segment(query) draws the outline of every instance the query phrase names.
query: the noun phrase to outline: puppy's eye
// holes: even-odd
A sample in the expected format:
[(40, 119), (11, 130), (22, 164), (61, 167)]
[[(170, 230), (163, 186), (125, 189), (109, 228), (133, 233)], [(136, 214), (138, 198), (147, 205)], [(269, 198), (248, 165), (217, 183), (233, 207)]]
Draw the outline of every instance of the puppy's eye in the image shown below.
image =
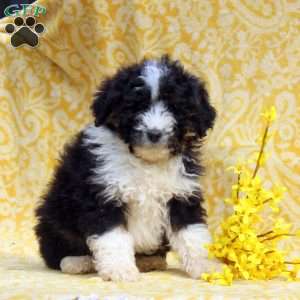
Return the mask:
[(138, 91), (143, 89), (144, 87), (145, 89), (145, 83), (142, 79), (138, 77), (139, 78), (134, 79), (130, 84), (130, 88), (135, 91)]
[(163, 98), (164, 97), (166, 99), (170, 98), (172, 95), (172, 93), (173, 91), (169, 89), (167, 89), (161, 92)]

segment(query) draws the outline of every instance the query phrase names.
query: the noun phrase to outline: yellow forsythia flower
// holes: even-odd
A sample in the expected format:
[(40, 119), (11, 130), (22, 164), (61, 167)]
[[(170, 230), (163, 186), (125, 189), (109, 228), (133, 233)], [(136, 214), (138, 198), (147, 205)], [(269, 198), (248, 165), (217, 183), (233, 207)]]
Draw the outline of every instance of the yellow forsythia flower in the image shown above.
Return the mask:
[(276, 109), (273, 105), (269, 110), (267, 110), (261, 114), (264, 119), (268, 121), (266, 122), (271, 122), (275, 120), (276, 118)]
[[(207, 246), (209, 252), (209, 256), (217, 258), (224, 262), (225, 265), (222, 272), (206, 273), (202, 274), (201, 278), (212, 283), (224, 285), (230, 285), (234, 279), (270, 279), (281, 276), (287, 277), (290, 280), (295, 280), (300, 274), (300, 260), (295, 260), (288, 263), (285, 258), (286, 254), (277, 248), (278, 241), (289, 236), (300, 236), (300, 230), (293, 234), (290, 232), (291, 224), (286, 223), (283, 218), (278, 218), (278, 213), (280, 209), (278, 205), (286, 189), (281, 186), (274, 186), (270, 189), (264, 188), (262, 180), (257, 174), (260, 167), (263, 166), (267, 156), (264, 151), (267, 140), (270, 135), (269, 132), (270, 123), (276, 119), (276, 111), (274, 106), (270, 109), (261, 114), (266, 123), (266, 127), (261, 139), (260, 151), (256, 154), (256, 164), (255, 169), (251, 171), (249, 165), (253, 160), (243, 163), (239, 162), (236, 167), (230, 167), (238, 177), (237, 183), (232, 186), (232, 190), (231, 197), (224, 200), (226, 204), (233, 206), (233, 213), (224, 220), (221, 224), (221, 232), (213, 236), (213, 242)], [(264, 220), (258, 215), (266, 206), (270, 206), (272, 214), (277, 214), (277, 216), (272, 218), (273, 224), (270, 229), (264, 232), (259, 232), (259, 228), (265, 227), (258, 225)], [(289, 269), (290, 265), (294, 269)]]

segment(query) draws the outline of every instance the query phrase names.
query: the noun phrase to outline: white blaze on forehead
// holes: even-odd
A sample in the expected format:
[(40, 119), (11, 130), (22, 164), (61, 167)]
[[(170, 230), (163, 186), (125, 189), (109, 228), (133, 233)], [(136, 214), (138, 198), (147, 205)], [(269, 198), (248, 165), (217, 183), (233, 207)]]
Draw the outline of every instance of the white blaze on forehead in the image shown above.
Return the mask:
[(160, 78), (167, 72), (167, 68), (161, 64), (160, 64), (156, 61), (150, 61), (145, 64), (143, 71), (142, 69), (142, 75), (141, 77), (150, 88), (151, 92), (151, 96), (152, 100), (153, 100), (157, 98), (159, 93), (159, 86)]
[(163, 102), (160, 101), (153, 104), (152, 105), (149, 110), (142, 114), (141, 117), (141, 123), (139, 127), (139, 129), (143, 129), (152, 130), (154, 129), (163, 131), (167, 133), (172, 131), (176, 122), (174, 117), (172, 113), (167, 109)]

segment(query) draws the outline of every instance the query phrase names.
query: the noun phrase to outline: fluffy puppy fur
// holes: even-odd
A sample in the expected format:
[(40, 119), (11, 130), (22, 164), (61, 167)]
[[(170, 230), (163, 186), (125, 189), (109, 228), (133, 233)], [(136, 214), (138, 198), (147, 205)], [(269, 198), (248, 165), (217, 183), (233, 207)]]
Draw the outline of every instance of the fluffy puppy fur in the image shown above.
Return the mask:
[(204, 245), (211, 240), (205, 221), (205, 211), (202, 205), (203, 199), (198, 181), (202, 168), (198, 160), (201, 141), (208, 129), (213, 127), (216, 112), (209, 102), (208, 94), (202, 81), (186, 71), (178, 61), (173, 61), (166, 57), (156, 60), (145, 60), (140, 63), (119, 70), (116, 75), (104, 81), (96, 94), (92, 107), (95, 123), (84, 128), (65, 149), (48, 190), (36, 211), (38, 223), (35, 229), (40, 244), (40, 252), (48, 267), (61, 270), (68, 273), (83, 273), (95, 270), (105, 280), (136, 280), (139, 275), (138, 266), (140, 257), (149, 264), (152, 256), (164, 257), (169, 248), (177, 251), (182, 261), (182, 267), (191, 277), (196, 277), (216, 263), (208, 260)]

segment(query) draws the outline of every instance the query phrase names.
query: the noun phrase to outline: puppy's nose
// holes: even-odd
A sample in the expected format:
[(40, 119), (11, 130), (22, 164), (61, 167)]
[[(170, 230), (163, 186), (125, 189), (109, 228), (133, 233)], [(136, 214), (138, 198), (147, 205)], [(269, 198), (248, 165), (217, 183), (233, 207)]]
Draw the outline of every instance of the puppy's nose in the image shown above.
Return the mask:
[(154, 143), (158, 142), (162, 135), (161, 131), (157, 130), (158, 129), (155, 129), (147, 131), (147, 135), (149, 140)]

